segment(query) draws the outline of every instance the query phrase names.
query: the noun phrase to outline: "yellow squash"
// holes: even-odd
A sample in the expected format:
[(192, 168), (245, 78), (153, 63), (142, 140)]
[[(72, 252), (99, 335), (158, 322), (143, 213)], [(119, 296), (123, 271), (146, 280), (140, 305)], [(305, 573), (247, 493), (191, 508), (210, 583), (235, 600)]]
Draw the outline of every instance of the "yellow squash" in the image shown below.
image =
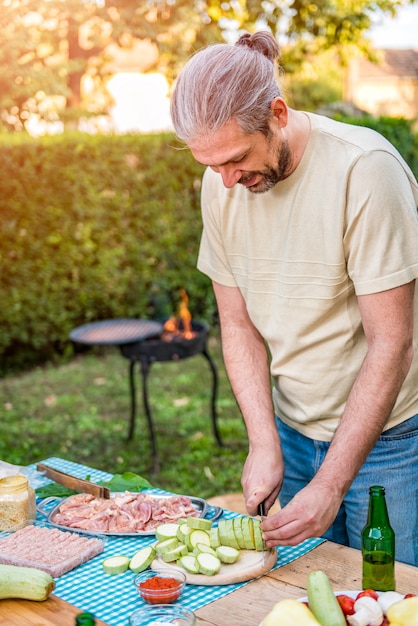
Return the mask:
[(294, 599), (286, 599), (277, 603), (263, 621), (261, 626), (320, 626), (320, 624), (306, 605)]
[(418, 596), (415, 597), (407, 598), (391, 605), (387, 611), (386, 616), (390, 622), (390, 626), (418, 626)]

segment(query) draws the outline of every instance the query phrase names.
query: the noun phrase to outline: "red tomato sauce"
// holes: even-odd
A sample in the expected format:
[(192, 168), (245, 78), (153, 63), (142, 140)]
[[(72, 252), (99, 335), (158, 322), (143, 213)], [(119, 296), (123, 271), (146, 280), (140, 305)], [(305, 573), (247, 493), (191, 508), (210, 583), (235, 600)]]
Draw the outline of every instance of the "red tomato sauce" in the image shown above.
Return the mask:
[(181, 595), (181, 583), (174, 578), (155, 576), (145, 581), (141, 582), (139, 586), (141, 594), (144, 600), (151, 604), (172, 603)]

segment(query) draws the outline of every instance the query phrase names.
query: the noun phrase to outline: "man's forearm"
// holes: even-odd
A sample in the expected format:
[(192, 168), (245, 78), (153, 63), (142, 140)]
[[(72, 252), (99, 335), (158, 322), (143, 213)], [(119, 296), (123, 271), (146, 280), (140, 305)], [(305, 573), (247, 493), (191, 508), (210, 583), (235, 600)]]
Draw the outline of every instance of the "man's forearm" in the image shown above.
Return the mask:
[(271, 381), (267, 351), (262, 337), (249, 318), (242, 296), (237, 289), (224, 287), (214, 283), (215, 294), (217, 299), (221, 325), (222, 345), (224, 360), (231, 386), (242, 413), (246, 426), (251, 446), (270, 437), (278, 438), (277, 430), (275, 426), (271, 387)]
[(250, 442), (250, 446), (255, 445), (261, 440), (271, 436), (271, 431), (277, 438), (277, 431), (275, 425), (271, 389), (271, 383), (267, 353), (263, 340), (252, 331), (248, 329), (227, 325), (222, 328), (222, 342), (225, 365), (233, 391), (245, 421)]

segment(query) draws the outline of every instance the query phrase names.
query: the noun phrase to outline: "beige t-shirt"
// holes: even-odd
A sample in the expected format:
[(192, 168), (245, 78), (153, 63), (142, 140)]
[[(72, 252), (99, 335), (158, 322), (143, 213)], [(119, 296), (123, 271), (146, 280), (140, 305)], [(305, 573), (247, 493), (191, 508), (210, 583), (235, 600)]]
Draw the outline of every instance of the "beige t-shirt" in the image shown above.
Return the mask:
[[(271, 371), (274, 382), (273, 397), (276, 413), (288, 424), (309, 437), (327, 441), (331, 440), (367, 349), (356, 296), (388, 290), (418, 278), (418, 187), (410, 170), (397, 151), (380, 135), (369, 129), (339, 123), (310, 113), (311, 133), (303, 158), (292, 175), (265, 193), (253, 194), (241, 185), (226, 189), (220, 176), (208, 168), (204, 176), (202, 194), (203, 231), (197, 267), (213, 280), (227, 286), (237, 286), (244, 297), (251, 320), (266, 341), (271, 352)], [(418, 290), (417, 286), (415, 314), (415, 355), (413, 363), (386, 428), (393, 426), (418, 413)]]

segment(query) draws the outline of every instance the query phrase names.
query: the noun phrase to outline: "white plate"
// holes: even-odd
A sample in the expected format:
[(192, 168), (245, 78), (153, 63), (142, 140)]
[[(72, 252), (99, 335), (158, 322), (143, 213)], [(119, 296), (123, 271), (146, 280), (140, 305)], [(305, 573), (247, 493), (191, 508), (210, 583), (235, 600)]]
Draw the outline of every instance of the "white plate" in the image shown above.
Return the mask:
[[(342, 590), (340, 591), (335, 591), (334, 594), (336, 596), (341, 595), (345, 595), (355, 599), (357, 596), (362, 590)], [(298, 597), (298, 601), (303, 602), (308, 602), (308, 598), (306, 595), (305, 597), (299, 598)]]
[[(336, 591), (335, 590), (334, 595), (338, 596), (339, 595), (345, 595), (355, 599), (357, 596), (362, 590), (339, 590), (341, 591)], [(300, 602), (308, 602), (308, 598), (309, 597), (305, 596), (303, 597), (296, 599)], [(263, 626), (263, 622), (262, 621), (259, 625), (259, 626)]]

